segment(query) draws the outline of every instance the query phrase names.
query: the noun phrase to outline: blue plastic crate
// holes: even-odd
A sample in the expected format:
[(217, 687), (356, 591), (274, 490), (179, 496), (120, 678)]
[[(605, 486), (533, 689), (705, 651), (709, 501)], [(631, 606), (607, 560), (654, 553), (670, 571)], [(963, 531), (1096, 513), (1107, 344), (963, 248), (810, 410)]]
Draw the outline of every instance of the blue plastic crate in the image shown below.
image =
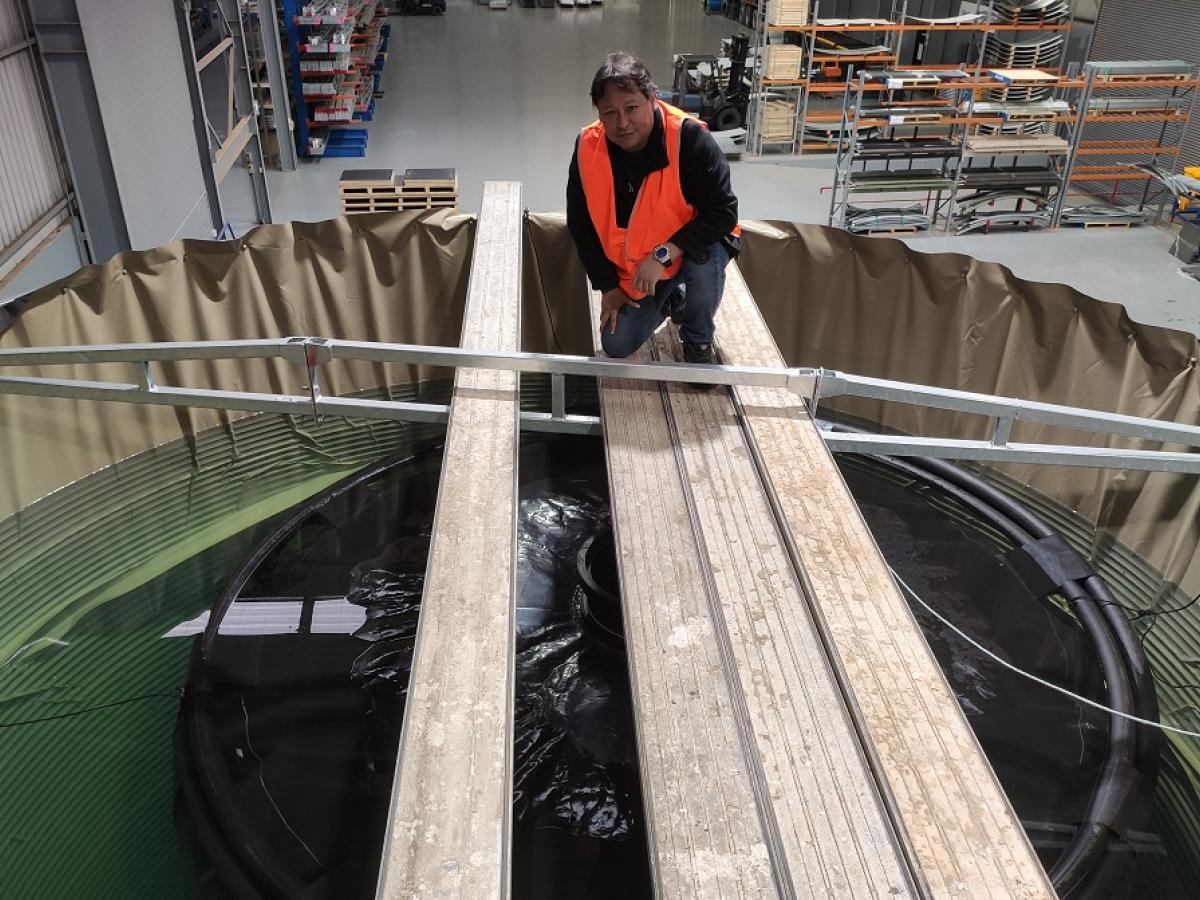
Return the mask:
[(330, 131), (324, 155), (326, 157), (365, 157), (367, 146), (367, 130), (363, 128), (344, 128)]

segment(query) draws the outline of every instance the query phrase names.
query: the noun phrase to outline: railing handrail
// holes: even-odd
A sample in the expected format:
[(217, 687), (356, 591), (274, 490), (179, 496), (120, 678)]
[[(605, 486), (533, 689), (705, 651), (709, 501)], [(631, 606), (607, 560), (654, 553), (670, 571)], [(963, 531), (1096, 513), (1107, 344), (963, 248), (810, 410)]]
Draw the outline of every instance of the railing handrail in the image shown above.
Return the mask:
[[(140, 343), (0, 349), (0, 368), (125, 362), (136, 367), (137, 384), (0, 375), (0, 392), (297, 414), (307, 406), (314, 415), (367, 415), (441, 420), (445, 406), (322, 396), (319, 385), (319, 367), (338, 361), (365, 361), (449, 368), (485, 368), (551, 375), (556, 405), (552, 414), (527, 414), (532, 427), (553, 428), (555, 422), (569, 424), (569, 430), (588, 430), (595, 419), (568, 415), (561, 409), (562, 380), (566, 375), (663, 382), (785, 389), (799, 396), (814, 415), (819, 402), (836, 397), (857, 397), (993, 418), (990, 442), (897, 435), (862, 437), (825, 434), (834, 449), (862, 448), (859, 452), (949, 456), (956, 458), (1030, 460), (1068, 464), (1147, 468), (1147, 463), (1160, 459), (1171, 471), (1200, 471), (1200, 454), (1008, 443), (1016, 422), (1035, 424), (1200, 448), (1200, 427), (1104, 411), (854, 375), (826, 369), (683, 364), (672, 362), (635, 362), (609, 358), (305, 337), (270, 339)], [(176, 388), (155, 384), (150, 365), (167, 361), (278, 359), (308, 368), (308, 396), (270, 395), (240, 391)]]

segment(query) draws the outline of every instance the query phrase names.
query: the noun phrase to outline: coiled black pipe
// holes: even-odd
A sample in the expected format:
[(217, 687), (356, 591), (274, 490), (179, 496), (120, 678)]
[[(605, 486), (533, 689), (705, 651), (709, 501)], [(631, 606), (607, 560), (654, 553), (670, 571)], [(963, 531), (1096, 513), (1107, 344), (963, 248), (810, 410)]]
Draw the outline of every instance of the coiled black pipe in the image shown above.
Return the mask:
[[(1062, 900), (1076, 896), (1092, 883), (1103, 865), (1112, 842), (1128, 821), (1147, 805), (1156, 774), (1161, 735), (1152, 727), (1139, 725), (1120, 715), (1111, 715), (1107, 755), (1083, 820), (1071, 841), (1048, 874)], [(1106, 683), (1108, 707), (1119, 712), (1156, 722), (1159, 709), (1150, 665), (1131, 625), (1098, 574), (1078, 581), (1067, 582), (1059, 588), (1094, 645)], [(878, 457), (898, 470), (938, 487), (994, 524), (1018, 546), (1054, 535), (1053, 530), (1020, 504), (972, 474), (941, 459)], [(824, 423), (835, 431), (862, 432), (848, 425)]]

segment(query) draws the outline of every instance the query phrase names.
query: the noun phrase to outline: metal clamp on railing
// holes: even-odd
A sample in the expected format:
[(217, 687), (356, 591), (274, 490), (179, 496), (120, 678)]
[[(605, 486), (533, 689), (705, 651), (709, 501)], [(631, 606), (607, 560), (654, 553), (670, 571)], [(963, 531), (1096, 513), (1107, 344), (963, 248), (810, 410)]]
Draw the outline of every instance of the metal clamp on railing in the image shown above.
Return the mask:
[(318, 365), (329, 362), (332, 358), (327, 338), (290, 338), (288, 343), (300, 343), (304, 349), (304, 361), (308, 380), (307, 384), (314, 422), (319, 425), (322, 420), (319, 410), (319, 402), (321, 395)]

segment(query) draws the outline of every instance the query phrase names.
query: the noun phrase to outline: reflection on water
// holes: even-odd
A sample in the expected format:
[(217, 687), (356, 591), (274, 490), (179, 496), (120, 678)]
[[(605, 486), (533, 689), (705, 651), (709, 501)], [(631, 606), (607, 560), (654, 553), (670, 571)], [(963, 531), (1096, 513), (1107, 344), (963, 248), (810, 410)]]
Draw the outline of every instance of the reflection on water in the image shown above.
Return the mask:
[[(840, 455), (838, 463), (891, 567), (928, 603), (978, 641), (1026, 671), (1101, 703), (1106, 697), (1095, 653), (1072, 617), (1052, 604), (1032, 599), (1015, 576), (996, 556), (1007, 544), (940, 492), (860, 458)], [(971, 647), (916, 602), (909, 603), (1043, 864), (1049, 868), (1067, 846), (1084, 814), (1106, 752), (1107, 714), (1024, 679)], [(1190, 807), (1200, 816), (1200, 798), (1180, 766), (1171, 762), (1177, 751), (1166, 743), (1152, 810), (1142, 821), (1123, 823), (1124, 834), (1113, 842), (1101, 879), (1077, 896), (1091, 899), (1137, 896), (1166, 900), (1196, 896), (1194, 889), (1182, 889), (1200, 861), (1200, 847), (1179, 844), (1180, 822), (1172, 822), (1164, 798), (1174, 794), (1174, 807)]]
[(4, 898), (196, 898), (213, 895), (193, 870), (191, 849), (178, 826), (172, 740), (188, 670), (190, 640), (164, 637), (173, 627), (196, 616), (210, 604), (232, 572), (272, 525), (269, 521), (243, 534), (207, 548), (126, 594), (64, 624), (52, 623), (53, 637), (37, 641), (0, 666), (0, 888)]
[[(440, 453), (433, 451), (322, 506), (255, 562), (229, 608), (205, 612), (259, 543), (286, 520), (286, 514), (192, 556), (170, 571), (52, 631), (0, 666), (0, 862), (5, 896), (161, 898), (253, 896), (372, 897), (436, 495)], [(579, 623), (578, 548), (605, 525), (608, 513), (600, 442), (580, 438), (529, 441), (522, 450), (514, 897), (649, 897), (645, 842), (625, 658)], [(938, 610), (1018, 665), (1088, 696), (1103, 696), (1094, 657), (1068, 614), (1027, 598), (995, 557), (996, 541), (927, 491), (855, 465), (845, 471), (892, 566)], [(1090, 793), (1106, 732), (1105, 716), (1029, 684), (971, 650), (918, 607), (914, 610), (1044, 862), (1061, 853)], [(1182, 748), (1166, 744), (1157, 805), (1148, 826), (1116, 845), (1130, 880), (1112, 896), (1192, 897), (1198, 850), (1184, 838), (1200, 810)], [(211, 622), (206, 654), (196, 649)]]
[[(215, 612), (195, 662), (180, 725), (187, 815), (214, 880), (226, 885), (245, 883), (261, 895), (343, 898), (372, 896), (384, 833), (435, 506), (440, 449), (342, 489), (290, 523), (273, 545), (264, 546)], [(530, 440), (523, 451), (519, 535), (514, 875), (516, 896), (536, 898), (598, 898), (646, 896), (647, 874), (627, 676), (623, 656), (594, 644), (574, 619), (578, 548), (608, 521), (599, 442)]]
[[(888, 561), (906, 583), (950, 621), (1021, 668), (1099, 702), (1106, 700), (1100, 669), (1088, 642), (1071, 615), (1051, 604), (1031, 598), (1013, 572), (996, 555), (1008, 546), (967, 518), (954, 516), (930, 488), (888, 477), (887, 471), (846, 457), (840, 459), (842, 471)], [(1107, 715), (1054, 692), (1039, 688), (985, 656), (957, 636), (917, 603), (910, 604), (964, 711), (1023, 823), (1071, 824), (1082, 819), (1106, 751)], [(1034, 840), (1044, 865), (1050, 866), (1062, 850), (1058, 841), (1035, 833)]]
[(514, 897), (574, 899), (651, 898), (628, 676), (624, 652), (596, 639), (582, 620), (582, 590), (576, 558), (587, 539), (607, 528), (609, 512), (601, 442), (573, 440), (566, 447), (544, 442), (526, 444), (521, 463), (539, 474), (522, 485), (519, 522), (519, 585), (516, 732)]

